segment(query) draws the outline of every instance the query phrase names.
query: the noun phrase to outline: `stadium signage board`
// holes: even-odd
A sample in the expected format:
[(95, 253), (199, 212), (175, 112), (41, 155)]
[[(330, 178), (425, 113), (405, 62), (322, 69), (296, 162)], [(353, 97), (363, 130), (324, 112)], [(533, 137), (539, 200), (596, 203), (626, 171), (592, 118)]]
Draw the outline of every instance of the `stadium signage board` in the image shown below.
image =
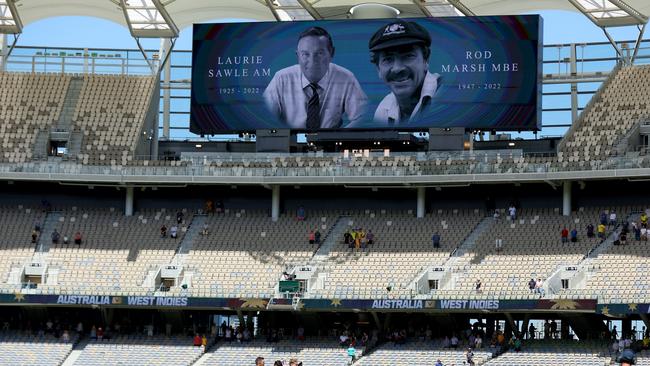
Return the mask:
[[(190, 130), (198, 135), (232, 132), (250, 132), (260, 129), (288, 129), (300, 131), (327, 130), (421, 130), (433, 127), (459, 127), (490, 130), (539, 130), (541, 121), (542, 19), (539, 15), (446, 17), (403, 19), (343, 20), (207, 24), (194, 24), (193, 35)], [(414, 108), (408, 101), (418, 102)]]
[(0, 294), (0, 305), (28, 305), (32, 304), (45, 305), (126, 307), (135, 308), (141, 307), (160, 308), (193, 308), (262, 310), (273, 309), (317, 311), (324, 310), (343, 310), (354, 311), (361, 310), (445, 312), (462, 311), (524, 311), (595, 312), (607, 315), (650, 312), (650, 304), (597, 304), (596, 300), (589, 299), (581, 300), (541, 299), (515, 300), (505, 300), (493, 299), (479, 300), (475, 299), (433, 300), (405, 299), (301, 299), (297, 308), (293, 306), (291, 299), (277, 298), (219, 298), (164, 296), (120, 296), (98, 295), (42, 295), (17, 292), (11, 294)]

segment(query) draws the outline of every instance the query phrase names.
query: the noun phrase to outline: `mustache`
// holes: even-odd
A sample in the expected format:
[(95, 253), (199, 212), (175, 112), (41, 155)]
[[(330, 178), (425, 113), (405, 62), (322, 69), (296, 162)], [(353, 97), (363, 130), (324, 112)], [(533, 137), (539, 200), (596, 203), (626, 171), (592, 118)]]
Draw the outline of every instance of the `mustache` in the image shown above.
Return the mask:
[(395, 73), (389, 73), (385, 79), (389, 82), (399, 80), (409, 77), (410, 78), (412, 78), (412, 74), (410, 71), (406, 70), (402, 70), (402, 71)]

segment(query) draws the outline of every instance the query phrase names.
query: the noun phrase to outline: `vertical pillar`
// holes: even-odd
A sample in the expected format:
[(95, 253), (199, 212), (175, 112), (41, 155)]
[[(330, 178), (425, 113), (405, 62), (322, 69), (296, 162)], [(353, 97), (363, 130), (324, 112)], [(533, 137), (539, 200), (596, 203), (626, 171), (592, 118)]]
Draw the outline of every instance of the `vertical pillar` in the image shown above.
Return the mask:
[(125, 216), (132, 216), (133, 214), (134, 200), (134, 187), (130, 186), (126, 188), (125, 211)]
[[(163, 116), (162, 114), (163, 122), (163, 139), (168, 139), (170, 136), (170, 95), (171, 90), (169, 89), (170, 85), (171, 75), (171, 64), (172, 60), (170, 55), (169, 61), (165, 63), (163, 70), (163, 74), (164, 84), (166, 86), (163, 90)], [(161, 51), (164, 50), (164, 52), (171, 52), (171, 39), (165, 39), (161, 41)], [(160, 60), (164, 60), (165, 55), (160, 51)]]
[(417, 190), (417, 218), (423, 218), (425, 214), (425, 187), (418, 187)]
[(571, 188), (572, 186), (571, 181), (564, 181), (563, 184), (563, 208), (562, 212), (564, 216), (569, 216), (571, 213)]
[(272, 185), (272, 221), (277, 221), (279, 217), (280, 205), (280, 186), (278, 185)]
[(629, 337), (631, 336), (632, 324), (631, 320), (629, 317), (621, 320), (622, 325), (621, 328), (621, 332), (618, 336), (625, 337)]
[(4, 54), (7, 37), (6, 34), (0, 34), (0, 71), (4, 71), (5, 69), (4, 64)]
[(88, 73), (89, 65), (88, 60), (89, 62), (89, 56), (90, 56), (88, 48), (84, 48), (83, 53), (83, 73), (86, 74)]
[[(574, 124), (578, 117), (578, 104), (577, 83), (571, 83), (570, 89), (571, 91), (571, 120)], [(573, 77), (577, 76), (577, 71), (576, 48), (576, 44), (570, 44), (570, 75)]]

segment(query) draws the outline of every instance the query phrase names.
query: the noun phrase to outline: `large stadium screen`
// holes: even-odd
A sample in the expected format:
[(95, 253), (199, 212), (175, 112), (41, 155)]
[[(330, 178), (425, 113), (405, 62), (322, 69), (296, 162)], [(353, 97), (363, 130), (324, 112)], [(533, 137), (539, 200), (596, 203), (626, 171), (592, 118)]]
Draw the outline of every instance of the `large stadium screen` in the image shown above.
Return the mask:
[(495, 130), (536, 130), (540, 128), (542, 20), (538, 15), (517, 16), (458, 17), (438, 18), (239, 23), (233, 24), (195, 24), (193, 32), (191, 111), (191, 131), (198, 134), (209, 134), (285, 128), (302, 131), (314, 131), (326, 129), (383, 129), (420, 130), (432, 127), (459, 127)]

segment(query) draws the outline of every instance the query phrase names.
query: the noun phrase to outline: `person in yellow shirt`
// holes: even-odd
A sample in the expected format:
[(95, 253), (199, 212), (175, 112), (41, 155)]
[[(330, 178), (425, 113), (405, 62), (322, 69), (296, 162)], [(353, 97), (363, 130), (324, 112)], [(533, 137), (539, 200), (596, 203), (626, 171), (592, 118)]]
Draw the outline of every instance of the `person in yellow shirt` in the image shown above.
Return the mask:
[(604, 240), (605, 238), (605, 233), (606, 229), (605, 225), (601, 223), (602, 224), (599, 224), (597, 228), (598, 236), (601, 240)]

